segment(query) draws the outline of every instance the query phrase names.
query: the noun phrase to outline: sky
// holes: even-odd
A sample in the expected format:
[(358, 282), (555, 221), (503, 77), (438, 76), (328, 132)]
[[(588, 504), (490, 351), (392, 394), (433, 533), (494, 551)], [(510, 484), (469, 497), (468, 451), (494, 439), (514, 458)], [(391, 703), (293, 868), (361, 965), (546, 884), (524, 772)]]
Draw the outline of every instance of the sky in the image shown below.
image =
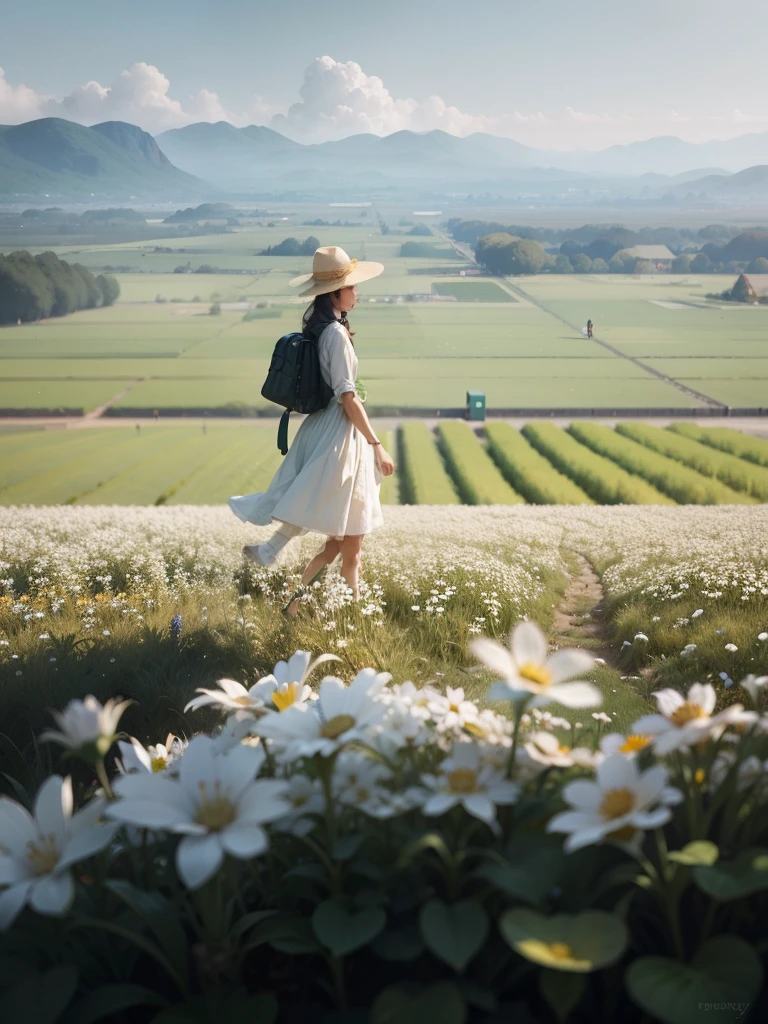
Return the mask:
[(730, 8), (712, 0), (387, 0), (343, 0), (149, 0), (37, 0), (33, 3), (0, 0), (0, 124), (16, 124), (39, 117), (57, 116), (87, 124), (124, 119), (154, 134), (198, 121), (227, 120), (236, 125), (265, 124), (301, 142), (319, 142), (365, 132), (442, 129), (458, 136), (481, 130), (545, 149), (599, 148), (662, 135), (675, 135), (694, 142), (768, 130), (768, 2), (745, 0)]

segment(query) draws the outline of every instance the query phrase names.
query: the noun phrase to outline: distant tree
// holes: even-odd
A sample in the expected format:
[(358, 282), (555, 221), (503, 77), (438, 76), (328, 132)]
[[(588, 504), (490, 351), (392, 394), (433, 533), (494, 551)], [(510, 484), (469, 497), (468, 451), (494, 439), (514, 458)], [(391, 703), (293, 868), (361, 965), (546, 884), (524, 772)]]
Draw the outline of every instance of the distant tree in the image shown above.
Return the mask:
[(536, 274), (542, 270), (547, 258), (547, 254), (540, 244), (534, 241), (521, 239), (501, 231), (478, 239), (476, 249), (476, 259), (492, 273), (502, 275)]
[(67, 265), (52, 252), (48, 251), (34, 257), (37, 263), (52, 285), (54, 294), (54, 300), (51, 315), (56, 316), (66, 315), (78, 309), (77, 298), (77, 293), (70, 278)]
[(86, 303), (84, 308), (96, 308), (102, 304), (103, 296), (94, 276), (86, 267), (81, 264), (77, 263), (71, 267), (78, 275), (83, 282), (86, 293)]
[(217, 269), (214, 265), (202, 264), (195, 270), (192, 272), (199, 274), (217, 274)]
[(427, 224), (423, 223), (417, 223), (408, 233), (410, 236), (431, 236), (433, 233)]
[(599, 257), (592, 260), (591, 271), (593, 274), (600, 273), (609, 273), (609, 268), (608, 263), (602, 258)]
[(584, 246), (578, 242), (572, 239), (568, 239), (560, 245), (560, 254), (570, 258), (576, 255), (584, 252)]
[(723, 262), (734, 261), (748, 262), (763, 257), (768, 258), (768, 229), (758, 229), (744, 232), (731, 239), (721, 250), (720, 258)]
[(593, 260), (585, 253), (581, 252), (574, 255), (571, 260), (573, 271), (578, 274), (591, 273)]
[(656, 265), (653, 261), (644, 259), (636, 259), (632, 269), (632, 274), (651, 274), (656, 273)]
[(671, 264), (671, 272), (678, 274), (690, 273), (693, 258), (691, 255), (685, 254), (676, 257)]
[(632, 273), (634, 269), (635, 257), (625, 255), (620, 251), (611, 257), (608, 263), (609, 269), (611, 273), (618, 273), (623, 274)]
[(102, 296), (102, 306), (111, 306), (118, 300), (120, 293), (120, 286), (118, 280), (114, 277), (110, 275), (100, 274), (95, 279)]
[(712, 266), (712, 262), (705, 253), (702, 252), (693, 258), (690, 269), (692, 273), (698, 274), (711, 272)]
[(309, 256), (313, 256), (315, 252), (320, 246), (320, 242), (318, 238), (314, 236), (310, 236), (305, 239), (301, 245), (301, 255)]
[(746, 271), (753, 274), (768, 274), (768, 258), (760, 257), (747, 264)]
[(586, 248), (585, 252), (594, 260), (599, 258), (607, 263), (623, 247), (613, 240), (604, 238), (598, 238), (590, 243)]
[(570, 274), (574, 272), (574, 268), (568, 256), (561, 253), (556, 257), (553, 272), (557, 274)]
[(221, 314), (221, 305), (218, 301), (211, 304), (209, 308), (209, 315), (216, 316)]

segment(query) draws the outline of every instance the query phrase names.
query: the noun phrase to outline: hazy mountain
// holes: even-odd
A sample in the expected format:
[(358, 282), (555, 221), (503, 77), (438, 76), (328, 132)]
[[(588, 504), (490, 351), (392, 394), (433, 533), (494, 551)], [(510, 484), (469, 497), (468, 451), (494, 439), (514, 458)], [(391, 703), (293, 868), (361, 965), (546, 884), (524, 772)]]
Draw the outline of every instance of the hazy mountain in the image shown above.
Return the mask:
[(606, 174), (636, 175), (648, 172), (676, 175), (697, 168), (711, 166), (722, 168), (728, 171), (740, 171), (749, 166), (768, 162), (768, 132), (740, 136), (729, 140), (713, 140), (700, 144), (690, 143), (673, 136), (663, 136), (625, 145), (616, 145), (599, 152), (576, 151), (550, 154), (556, 164), (581, 170), (600, 171)]
[(111, 121), (90, 128), (60, 118), (45, 118), (19, 125), (0, 127), (0, 196), (31, 196), (46, 192), (51, 196), (84, 197), (196, 197), (210, 194), (214, 189), (169, 163), (152, 136), (132, 124)]
[(675, 187), (670, 193), (676, 196), (684, 196), (692, 192), (695, 196), (705, 195), (712, 199), (728, 202), (740, 201), (750, 203), (768, 203), (768, 165), (757, 165), (731, 175), (715, 174)]

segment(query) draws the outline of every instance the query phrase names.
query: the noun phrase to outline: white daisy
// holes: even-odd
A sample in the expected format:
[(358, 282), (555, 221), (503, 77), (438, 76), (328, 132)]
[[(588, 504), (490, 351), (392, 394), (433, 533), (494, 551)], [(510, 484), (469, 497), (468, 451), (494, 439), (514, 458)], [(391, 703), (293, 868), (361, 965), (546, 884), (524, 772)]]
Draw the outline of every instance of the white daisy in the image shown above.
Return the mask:
[(447, 687), (445, 694), (436, 693), (429, 701), (428, 708), (439, 731), (451, 731), (461, 729), (478, 718), (478, 708), (474, 703), (465, 699), (464, 689)]
[(286, 806), (283, 797), (287, 788), (284, 782), (276, 780), (253, 780), (263, 759), (260, 750), (244, 745), (236, 746), (226, 753), (217, 754), (211, 737), (200, 735), (191, 740), (182, 760), (177, 780), (165, 774), (130, 774), (117, 779), (114, 787), (119, 799), (108, 808), (108, 815), (115, 820), (128, 824), (182, 835), (176, 854), (176, 867), (184, 883), (190, 888), (197, 889), (217, 872), (226, 854), (246, 860), (266, 850), (268, 839), (262, 825), (285, 814)]
[(741, 726), (754, 724), (757, 716), (752, 712), (746, 712), (740, 704), (731, 705), (719, 714), (713, 715), (716, 702), (716, 694), (712, 685), (695, 683), (690, 688), (686, 698), (672, 688), (653, 692), (661, 713), (644, 716), (633, 724), (633, 733), (652, 736), (655, 752), (661, 756), (677, 749), (683, 749), (703, 741), (710, 737), (719, 738), (729, 726)]
[(327, 758), (351, 742), (362, 740), (373, 726), (377, 725), (387, 712), (386, 704), (376, 699), (391, 677), (388, 673), (377, 673), (374, 669), (368, 668), (360, 671), (348, 687), (337, 677), (327, 677), (321, 682), (318, 699), (310, 705), (296, 705), (281, 713), (270, 713), (259, 720), (256, 732), (269, 741), (280, 758), (290, 762), (302, 757), (310, 757), (317, 754)]
[(599, 705), (602, 699), (599, 689), (587, 682), (565, 682), (595, 666), (593, 658), (585, 652), (577, 649), (564, 649), (549, 657), (546, 637), (536, 624), (524, 621), (516, 627), (509, 638), (509, 651), (496, 641), (486, 638), (478, 638), (471, 642), (470, 649), (487, 667), (501, 677), (503, 681), (493, 686), (488, 694), (491, 700), (527, 700), (533, 706), (555, 701), (570, 707), (585, 707)]
[(60, 729), (45, 731), (39, 738), (43, 741), (55, 742), (72, 750), (81, 750), (88, 747), (93, 747), (98, 755), (103, 757), (115, 741), (119, 721), (125, 710), (132, 702), (110, 699), (103, 705), (94, 697), (89, 695), (84, 700), (74, 699), (70, 701), (62, 712), (51, 712)]
[(178, 762), (181, 757), (186, 746), (186, 742), (169, 733), (164, 744), (151, 745), (146, 748), (134, 737), (130, 737), (128, 742), (118, 740), (118, 745), (123, 773), (140, 772), (150, 773), (161, 772), (169, 769), (174, 765), (178, 769)]
[(563, 787), (562, 796), (571, 809), (553, 817), (548, 824), (547, 831), (568, 833), (564, 848), (567, 853), (605, 840), (637, 848), (642, 839), (642, 831), (660, 827), (671, 818), (669, 807), (682, 801), (682, 793), (667, 786), (667, 772), (663, 765), (657, 764), (640, 773), (636, 761), (619, 754), (614, 754), (605, 758), (597, 767), (595, 780), (576, 780)]
[(474, 743), (460, 743), (453, 748), (452, 755), (441, 763), (438, 774), (424, 774), (420, 779), (425, 791), (425, 799), (421, 809), (424, 814), (430, 816), (439, 816), (459, 804), (471, 815), (491, 825), (495, 823), (496, 805), (513, 804), (518, 798), (521, 788), (505, 778), (502, 773), (484, 764), (480, 747)]
[(527, 739), (524, 745), (525, 752), (534, 762), (549, 767), (561, 767), (565, 768), (577, 765), (583, 767), (593, 767), (595, 762), (594, 754), (586, 748), (573, 748), (560, 744), (556, 736), (550, 732), (542, 731), (531, 734)]
[(46, 780), (38, 792), (32, 814), (19, 804), (7, 797), (0, 797), (0, 835), (2, 839), (0, 864), (0, 930), (5, 930), (11, 925), (26, 903), (40, 914), (56, 916), (64, 914), (73, 901), (75, 890), (74, 881), (70, 870), (73, 865), (103, 850), (111, 841), (115, 832), (115, 827), (98, 823), (104, 812), (105, 802), (100, 799), (91, 800), (84, 808), (73, 814), (73, 800), (71, 779), (52, 776)]
[(300, 773), (296, 773), (287, 780), (287, 787), (283, 796), (284, 801), (290, 809), (288, 813), (278, 819), (274, 823), (273, 828), (282, 832), (288, 832), (296, 836), (305, 836), (314, 828), (316, 816), (322, 814), (325, 809), (325, 800), (322, 784), (319, 779), (311, 779)]

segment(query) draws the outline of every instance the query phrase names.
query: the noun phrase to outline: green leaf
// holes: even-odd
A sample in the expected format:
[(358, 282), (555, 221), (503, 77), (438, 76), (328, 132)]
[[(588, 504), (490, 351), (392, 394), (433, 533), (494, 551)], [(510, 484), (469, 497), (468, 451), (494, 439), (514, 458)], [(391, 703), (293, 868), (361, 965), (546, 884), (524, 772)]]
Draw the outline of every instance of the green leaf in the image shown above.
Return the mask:
[(386, 923), (386, 914), (381, 908), (369, 908), (353, 913), (348, 912), (342, 903), (336, 900), (327, 900), (320, 904), (313, 913), (312, 924), (315, 934), (322, 944), (338, 957), (344, 956), (366, 945), (381, 932)]
[[(708, 940), (700, 949), (689, 966), (669, 957), (651, 956), (642, 957), (632, 963), (625, 974), (626, 986), (633, 1001), (651, 1016), (665, 1024), (701, 1024), (703, 1010), (707, 1010), (707, 1021), (733, 1022), (741, 1012), (742, 1016), (761, 989), (763, 973), (756, 951), (746, 942), (735, 936), (724, 935)], [(728, 1008), (716, 1009), (721, 1004), (728, 1004)]]
[(363, 842), (363, 835), (349, 835), (340, 838), (332, 848), (331, 855), (334, 860), (341, 861), (346, 861), (355, 855), (359, 850)]
[(78, 981), (78, 970), (72, 965), (53, 968), (43, 973), (28, 974), (0, 999), (0, 1020), (10, 1022), (24, 1022), (24, 1024), (57, 1024), (74, 995)]
[(451, 983), (442, 982), (416, 992), (399, 986), (393, 986), (384, 990), (375, 1000), (371, 1009), (370, 1024), (423, 1024), (427, 1020), (439, 1024), (466, 1024), (466, 1005), (457, 987)]
[(176, 915), (172, 904), (158, 892), (146, 892), (122, 880), (113, 880), (105, 883), (105, 887), (123, 901), (145, 924), (156, 940), (165, 957), (173, 966), (175, 975), (185, 988), (188, 983), (188, 946), (186, 934)]
[(559, 971), (587, 973), (607, 966), (622, 957), (628, 941), (628, 933), (623, 921), (615, 914), (602, 911), (588, 911), (575, 915), (556, 915), (548, 917), (535, 911), (524, 908), (513, 908), (504, 914), (500, 923), (500, 929), (507, 943), (519, 954), (531, 962)]
[(138, 985), (117, 983), (104, 986), (89, 993), (79, 1000), (68, 1012), (61, 1024), (91, 1024), (109, 1018), (123, 1010), (138, 1006), (165, 1006), (165, 1000), (157, 993)]
[(669, 859), (683, 865), (695, 866), (699, 865), (710, 866), (717, 862), (719, 855), (719, 847), (710, 841), (700, 840), (689, 843), (681, 850), (668, 853)]
[(277, 951), (291, 955), (313, 954), (320, 951), (308, 919), (297, 916), (273, 915), (254, 926), (248, 936), (248, 940), (244, 950), (248, 950), (261, 945), (267, 944)]
[(385, 931), (377, 936), (372, 945), (373, 952), (383, 959), (399, 962), (405, 962), (414, 960), (424, 952), (424, 945), (416, 928), (412, 928)]
[(504, 892), (533, 905), (538, 905), (557, 883), (564, 860), (561, 843), (549, 841), (549, 837), (537, 835), (532, 837), (524, 836), (515, 838), (507, 847), (507, 859), (504, 863), (495, 859), (488, 861), (479, 868), (478, 873)]
[(427, 946), (434, 955), (458, 971), (462, 971), (479, 950), (487, 937), (489, 926), (487, 914), (481, 905), (471, 900), (464, 900), (450, 906), (434, 898), (422, 908), (419, 918), (421, 934)]
[(586, 988), (586, 980), (584, 974), (572, 973), (566, 973), (544, 968), (539, 973), (539, 989), (544, 999), (553, 1011), (561, 1024), (565, 1022), (582, 998)]
[(741, 898), (768, 889), (768, 850), (761, 848), (752, 848), (744, 851), (733, 861), (720, 861), (715, 865), (710, 867), (704, 866), (696, 867), (693, 872), (694, 880), (700, 888), (718, 902), (725, 902)]

